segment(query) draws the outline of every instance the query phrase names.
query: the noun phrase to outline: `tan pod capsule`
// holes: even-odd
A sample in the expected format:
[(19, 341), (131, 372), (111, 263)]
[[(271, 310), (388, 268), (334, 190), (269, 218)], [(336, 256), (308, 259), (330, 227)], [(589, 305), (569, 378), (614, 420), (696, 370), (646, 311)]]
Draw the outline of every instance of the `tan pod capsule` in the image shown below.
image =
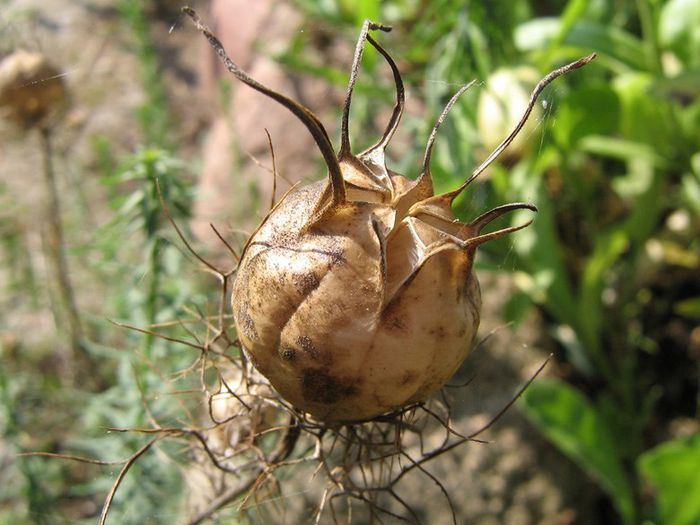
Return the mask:
[(67, 104), (67, 94), (61, 73), (40, 53), (18, 50), (0, 60), (0, 117), (8, 119), (25, 130), (35, 126), (46, 126), (51, 118), (60, 113)]
[[(492, 220), (513, 209), (536, 210), (531, 204), (517, 203), (500, 206), (465, 224), (456, 220), (451, 210), (452, 201), (514, 140), (543, 88), (557, 76), (588, 63), (592, 55), (547, 74), (534, 90), (522, 121), (458, 190), (435, 197), (430, 170), (430, 159), (437, 130), (455, 101), (472, 83), (459, 90), (447, 105), (433, 129), (427, 145), (421, 174), (415, 181), (386, 169), (385, 150), (399, 123), (404, 105), (404, 88), (396, 65), (386, 51), (368, 34), (370, 30), (390, 30), (385, 26), (366, 21), (358, 40), (343, 112), (340, 152), (336, 153), (322, 124), (310, 110), (256, 82), (234, 64), (219, 43), (190, 8), (185, 8), (230, 70), (241, 81), (284, 105), (298, 117), (315, 139), (329, 171), (327, 180), (292, 189), (270, 212), (247, 243), (238, 268), (232, 296), (233, 313), (240, 342), (253, 363), (281, 395), (296, 408), (326, 422), (363, 421), (428, 398), (448, 381), (471, 350), (478, 327), (481, 303), (479, 284), (471, 268), (478, 245), (525, 227), (530, 223), (482, 235), (481, 230)], [(392, 69), (396, 87), (396, 106), (382, 138), (373, 146), (359, 155), (351, 152), (348, 130), (348, 117), (352, 93), (366, 41), (376, 48)]]

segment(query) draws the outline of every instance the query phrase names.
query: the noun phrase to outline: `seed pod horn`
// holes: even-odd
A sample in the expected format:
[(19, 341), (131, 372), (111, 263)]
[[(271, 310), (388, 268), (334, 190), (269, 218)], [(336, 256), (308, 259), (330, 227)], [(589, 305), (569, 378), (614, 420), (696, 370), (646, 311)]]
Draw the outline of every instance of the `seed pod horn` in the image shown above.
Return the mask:
[[(369, 200), (374, 201), (378, 198), (386, 202), (392, 201), (396, 193), (393, 180), (385, 162), (385, 150), (400, 123), (405, 103), (405, 90), (397, 65), (385, 49), (370, 35), (368, 31), (377, 30), (387, 32), (391, 31), (392, 27), (365, 20), (356, 45), (343, 111), (341, 126), (341, 145), (338, 157), (346, 184), (353, 188), (355, 200)], [(349, 132), (349, 118), (352, 96), (360, 68), (366, 42), (370, 43), (382, 56), (391, 68), (395, 84), (396, 100), (391, 116), (383, 133), (377, 142), (364, 151), (356, 155), (352, 153)]]
[[(440, 195), (430, 196), (414, 204), (408, 212), (409, 216), (420, 217), (429, 223), (438, 224), (441, 229), (454, 229), (451, 206), (455, 198), (460, 194), (481, 174), (491, 165), (516, 137), (526, 122), (539, 96), (546, 86), (558, 77), (586, 65), (596, 57), (594, 53), (552, 71), (540, 80), (532, 92), (527, 106), (515, 128), (473, 172), (467, 180), (455, 190)], [(460, 228), (460, 236), (467, 234), (464, 246), (473, 248), (489, 240), (495, 239), (528, 226), (532, 221), (519, 226), (504, 229), (485, 235), (477, 235), (486, 224), (507, 212), (519, 209), (538, 210), (533, 205), (524, 203), (514, 203), (498, 207), (482, 215), (465, 227)], [(461, 88), (449, 101), (435, 125), (428, 141), (421, 176), (418, 183), (432, 186), (429, 167), (435, 135), (440, 125), (456, 101), (474, 82)]]
[(245, 84), (271, 98), (290, 110), (308, 129), (315, 141), (323, 157), (329, 172), (332, 198), (331, 202), (335, 205), (339, 205), (345, 202), (346, 198), (342, 174), (335, 152), (325, 128), (318, 118), (306, 107), (291, 99), (266, 87), (255, 80), (237, 66), (228, 55), (219, 40), (201, 20), (192, 8), (185, 6), (181, 10), (192, 19), (196, 27), (207, 39), (220, 57), (230, 73)]
[(343, 111), (341, 125), (341, 147), (338, 155), (340, 159), (352, 154), (349, 135), (349, 116), (352, 96), (359, 72), (364, 51), (365, 42), (369, 41), (388, 62), (393, 72), (397, 90), (397, 101), (389, 124), (382, 138), (370, 150), (380, 147), (385, 147), (398, 125), (402, 113), (405, 98), (403, 84), (397, 67), (393, 60), (388, 54), (369, 34), (369, 30), (380, 30), (386, 32), (392, 31), (392, 27), (365, 20), (356, 45)]

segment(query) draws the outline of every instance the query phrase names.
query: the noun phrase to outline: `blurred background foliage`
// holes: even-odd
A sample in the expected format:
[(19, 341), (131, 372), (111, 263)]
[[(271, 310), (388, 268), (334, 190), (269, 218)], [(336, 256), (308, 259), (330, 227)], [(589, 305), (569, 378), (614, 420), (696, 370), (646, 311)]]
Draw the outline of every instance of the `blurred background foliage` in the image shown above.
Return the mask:
[[(421, 145), (445, 103), (460, 86), (475, 78), (481, 81), (459, 100), (441, 129), (431, 165), (439, 192), (455, 188), (507, 133), (536, 80), (557, 66), (593, 52), (598, 56), (589, 66), (558, 80), (545, 91), (523, 136), (457, 203), (457, 215), (468, 219), (486, 207), (524, 199), (539, 208), (532, 227), (484, 248), (476, 270), (512, 273), (515, 286), (503, 316), (518, 324), (536, 307), (545, 321), (539, 344), (552, 351), (559, 364), (557, 376), (534, 382), (518, 405), (535, 427), (605, 491), (616, 514), (611, 523), (700, 524), (700, 441), (698, 421), (700, 346), (700, 5), (696, 0), (495, 0), (487, 2), (443, 0), (294, 0), (305, 17), (305, 30), (276, 58), (281, 66), (321, 77), (343, 89), (348, 77), (345, 64), (320, 64), (308, 47), (309, 39), (327, 36), (352, 42), (362, 21), (367, 18), (395, 26), (385, 39), (421, 112), (407, 112), (401, 129), (410, 139), (390, 161), (394, 170), (416, 177), (422, 154)], [(155, 325), (185, 314), (193, 305), (206, 309), (205, 289), (197, 277), (182, 279), (184, 256), (163, 219), (155, 185), (157, 179), (175, 218), (187, 219), (191, 200), (191, 170), (179, 159), (147, 16), (151, 2), (119, 0), (123, 27), (132, 32), (147, 97), (137, 116), (145, 147), (127, 158), (118, 158), (105, 140), (94, 143), (113, 219), (83, 246), (75, 248), (74, 257), (92, 260), (116, 318), (137, 326)], [(102, 319), (86, 316), (88, 350), (101, 361), (96, 386), (66, 385), (51, 374), (25, 373), (29, 365), (43, 372), (52, 367), (51, 344), (34, 353), (34, 364), (21, 363), (17, 356), (25, 343), (7, 335), (2, 342), (0, 401), (4, 447), (11, 452), (68, 449), (103, 458), (125, 457), (144, 443), (139, 436), (104, 434), (103, 427), (140, 427), (148, 422), (141, 398), (158, 399), (163, 377), (186, 366), (192, 356), (170, 346), (152, 338), (111, 332)], [(62, 500), (65, 516), (90, 516), (89, 497), (106, 491), (114, 471), (98, 474), (84, 467), (27, 457), (0, 473), (0, 523), (53, 523)], [(23, 233), (1, 188), (0, 238), (4, 268), (2, 309), (12, 308), (19, 293), (28, 310), (46, 308), (36, 268), (32, 265)], [(148, 523), (154, 514), (169, 522), (152, 501), (179, 501), (178, 463), (154, 456), (139, 465), (141, 472), (126, 479), (117, 505), (131, 502), (120, 523)], [(385, 65), (367, 48), (350, 120), (359, 146), (372, 143), (378, 103), (390, 108), (394, 91), (386, 74), (381, 85), (370, 81)], [(178, 416), (178, 404), (163, 399), (152, 408), (163, 422)], [(72, 511), (64, 502), (73, 499), (88, 507)], [(65, 435), (52, 432), (56, 425), (65, 427)], [(136, 361), (127, 348), (139, 348)], [(514, 216), (513, 226), (528, 217)], [(44, 430), (28, 436), (26, 428)]]

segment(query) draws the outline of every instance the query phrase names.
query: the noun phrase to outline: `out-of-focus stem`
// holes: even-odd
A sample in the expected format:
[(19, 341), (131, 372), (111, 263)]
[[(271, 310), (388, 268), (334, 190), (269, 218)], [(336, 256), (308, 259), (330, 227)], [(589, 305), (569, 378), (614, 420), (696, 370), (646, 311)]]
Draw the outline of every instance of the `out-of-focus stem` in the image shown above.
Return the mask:
[[(148, 260), (148, 275), (150, 280), (146, 297), (145, 311), (146, 319), (146, 324), (149, 328), (156, 323), (158, 310), (158, 299), (160, 284), (160, 275), (162, 270), (161, 266), (160, 241), (157, 237), (157, 233), (153, 231), (153, 236), (150, 240), (150, 244)], [(154, 338), (152, 335), (148, 334), (143, 340), (142, 348), (146, 356), (150, 356)]]
[(56, 315), (57, 319), (65, 319), (67, 332), (70, 342), (74, 358), (78, 355), (85, 353), (82, 325), (76, 304), (73, 288), (70, 279), (66, 257), (59, 199), (53, 163), (51, 130), (47, 127), (41, 127), (40, 132), (40, 146), (43, 166), (42, 172), (44, 180), (46, 197), (43, 233), (45, 255), (51, 278), (57, 284), (58, 298), (63, 315)]
[(645, 52), (648, 66), (653, 73), (658, 74), (662, 72), (661, 58), (657, 35), (655, 27), (656, 25), (652, 8), (648, 0), (636, 0), (638, 14), (640, 21)]

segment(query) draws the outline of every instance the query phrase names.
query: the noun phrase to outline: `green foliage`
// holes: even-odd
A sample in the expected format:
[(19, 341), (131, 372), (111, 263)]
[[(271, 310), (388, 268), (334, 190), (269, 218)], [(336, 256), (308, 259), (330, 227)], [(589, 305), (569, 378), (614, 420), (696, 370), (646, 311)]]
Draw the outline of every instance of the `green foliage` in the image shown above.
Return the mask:
[(145, 11), (149, 2), (144, 2), (140, 0), (119, 0), (118, 5), (119, 11), (130, 30), (134, 41), (134, 53), (138, 57), (141, 70), (142, 86), (146, 93), (146, 101), (137, 110), (138, 121), (144, 135), (147, 144), (157, 146), (165, 146), (168, 140), (170, 122), (167, 96), (162, 77), (154, 44), (150, 34), (150, 23)]
[[(0, 479), (0, 523), (79, 523), (67, 502), (84, 502), (84, 507), (98, 512), (122, 465), (96, 466), (52, 458), (15, 456), (20, 453), (46, 451), (76, 455), (109, 462), (126, 459), (147, 442), (152, 436), (104, 430), (145, 428), (151, 425), (151, 417), (164, 424), (174, 424), (188, 407), (174, 396), (172, 390), (196, 388), (193, 384), (174, 375), (192, 364), (197, 355), (178, 345), (108, 324), (105, 316), (133, 326), (144, 327), (186, 316), (186, 307), (198, 308), (205, 301), (197, 278), (181, 278), (189, 261), (164, 213), (161, 197), (174, 220), (186, 221), (190, 215), (192, 183), (185, 165), (171, 149), (170, 111), (150, 30), (152, 23), (145, 11), (148, 6), (141, 1), (121, 0), (118, 6), (125, 28), (129, 28), (141, 69), (141, 82), (147, 98), (135, 116), (145, 147), (125, 158), (115, 155), (113, 145), (104, 138), (94, 139), (94, 152), (104, 195), (97, 196), (111, 211), (111, 220), (90, 236), (90, 245), (73, 248), (90, 262), (90, 268), (81, 268), (80, 283), (104, 298), (86, 346), (100, 367), (82, 371), (77, 386), (68, 387), (54, 341), (43, 346), (0, 339), (3, 364), (0, 368), (0, 420), (2, 461), (12, 460)], [(182, 491), (182, 449), (163, 441), (136, 463), (123, 481), (110, 512), (114, 522), (127, 524), (168, 523), (177, 521)], [(32, 255), (26, 247), (28, 235), (21, 222), (3, 211), (0, 215), (0, 233), (3, 261), (10, 263), (8, 287), (45, 300), (34, 279)], [(79, 224), (89, 223), (85, 208), (74, 210)], [(175, 327), (172, 337), (183, 337), (187, 330)], [(94, 523), (97, 516), (91, 516), (83, 522)], [(16, 293), (12, 302), (19, 304)], [(0, 189), (0, 200), (6, 200)]]
[[(560, 56), (595, 51), (599, 53), (598, 66), (610, 71), (585, 71), (575, 80), (580, 83), (568, 93), (552, 120), (552, 142), (544, 145), (538, 159), (522, 179), (512, 173), (505, 193), (515, 190), (521, 195), (535, 195), (540, 212), (532, 230), (512, 242), (527, 277), (519, 274), (520, 289), (543, 307), (557, 325), (553, 332), (566, 352), (566, 358), (600, 388), (592, 402), (563, 384), (536, 385), (525, 397), (526, 414), (561, 450), (581, 464), (607, 490), (627, 524), (640, 519), (637, 503), (640, 497), (635, 473), (622, 466), (633, 465), (645, 447), (644, 436), (659, 395), (667, 397), (662, 379), (644, 365), (646, 353), (661, 350), (639, 322), (644, 286), (652, 286), (657, 274), (649, 273), (647, 248), (655, 239), (667, 237), (661, 218), (685, 204), (676, 197), (679, 193), (694, 194), (690, 156), (700, 148), (696, 112), (700, 102), (696, 97), (681, 99), (657, 88), (679, 72), (663, 72), (664, 60), (683, 72), (692, 71), (695, 59), (683, 52), (692, 33), (668, 22), (670, 9), (678, 19), (693, 20), (696, 7), (680, 2), (669, 3), (659, 12), (658, 5), (637, 2), (641, 34), (631, 33), (626, 25), (616, 26), (581, 18), (534, 19), (520, 26), (515, 33), (516, 45), (544, 65)], [(669, 495), (678, 491), (670, 479), (659, 478), (659, 514), (664, 517)], [(546, 185), (554, 173), (564, 186), (556, 202)], [(677, 305), (677, 311), (692, 315), (694, 298), (690, 298)], [(596, 436), (583, 430), (590, 423), (597, 427)], [(697, 372), (689, 375), (697, 390)], [(687, 504), (680, 512), (693, 512)], [(573, 0), (568, 7), (581, 9)]]
[(700, 18), (700, 6), (692, 0), (670, 0), (665, 2), (659, 14), (658, 29), (658, 36), (659, 44), (675, 53), (682, 63), (696, 67), (700, 66)]
[(692, 436), (667, 442), (641, 455), (638, 463), (641, 474), (651, 482), (657, 492), (657, 521), (666, 525), (692, 525), (700, 522), (700, 468), (700, 435), (696, 434)]
[(616, 448), (615, 440), (605, 420), (591, 403), (579, 391), (563, 382), (555, 381), (539, 381), (530, 386), (522, 398), (522, 408), (530, 419), (544, 435), (575, 461), (609, 493), (622, 517), (626, 523), (635, 523), (634, 515), (635, 511), (632, 490)]
[[(115, 212), (113, 220), (103, 228), (100, 236), (104, 249), (110, 251), (115, 245), (116, 236), (130, 236), (140, 232), (143, 238), (140, 242), (145, 243), (145, 259), (133, 275), (142, 285), (134, 286), (134, 291), (127, 299), (122, 313), (140, 326), (149, 326), (172, 317), (185, 300), (191, 299), (193, 291), (190, 281), (179, 283), (164, 295), (161, 284), (161, 276), (165, 275), (174, 280), (182, 270), (183, 257), (179, 250), (167, 237), (171, 234), (161, 201), (166, 203), (173, 219), (188, 219), (191, 200), (191, 189), (183, 175), (183, 164), (165, 150), (154, 148), (142, 150), (126, 160), (116, 172), (105, 177), (104, 182), (115, 193), (112, 202)], [(117, 188), (128, 184), (134, 189), (126, 195), (119, 194)], [(152, 338), (145, 337), (145, 347), (151, 346)], [(102, 260), (110, 260), (107, 252)]]
[[(0, 291), (7, 293), (11, 296), (21, 292), (29, 299), (33, 307), (37, 307), (38, 299), (37, 280), (29, 246), (27, 242), (26, 227), (17, 217), (16, 203), (13, 203), (7, 192), (4, 184), (0, 183), (0, 240), (0, 266), (6, 274), (3, 280), (3, 286)], [(8, 308), (11, 306), (0, 303), (0, 308)]]
[[(113, 218), (98, 234), (103, 269), (117, 282), (128, 283), (114, 299), (114, 311), (119, 321), (127, 325), (148, 329), (160, 323), (183, 317), (187, 307), (196, 308), (205, 302), (196, 279), (182, 278), (188, 267), (188, 259), (179, 246), (179, 240), (172, 239), (174, 232), (166, 217), (166, 211), (174, 221), (185, 221), (190, 215), (192, 183), (185, 175), (185, 165), (169, 151), (157, 145), (169, 141), (160, 132), (157, 123), (144, 126), (143, 133), (153, 144), (124, 159), (113, 171), (107, 171), (102, 180), (111, 195), (110, 204), (114, 211)], [(173, 396), (175, 374), (191, 365), (194, 356), (180, 345), (159, 339), (150, 333), (132, 333), (121, 343), (139, 351), (125, 352), (121, 349), (94, 345), (92, 350), (115, 364), (115, 381), (111, 387), (93, 396), (84, 412), (83, 427), (87, 429), (112, 428), (129, 430), (149, 427), (156, 420), (162, 425), (175, 424), (186, 407)], [(182, 489), (181, 454), (176, 444), (161, 443), (157, 446), (159, 455), (146, 454), (134, 465), (121, 485), (110, 511), (113, 518), (124, 524), (163, 523), (176, 519)], [(85, 435), (71, 441), (71, 449), (108, 461), (117, 458), (127, 458), (146, 443), (151, 436), (110, 432)], [(86, 493), (108, 490), (118, 471), (112, 470), (78, 488)], [(141, 263), (137, 265), (113, 264), (126, 251)], [(180, 380), (176, 388), (185, 390), (198, 387), (190, 381)], [(150, 108), (149, 112), (168, 114), (162, 98), (159, 108)], [(173, 332), (172, 337), (189, 336), (184, 328)], [(111, 166), (109, 154), (103, 153), (104, 165)], [(164, 510), (170, 504), (172, 515)]]

